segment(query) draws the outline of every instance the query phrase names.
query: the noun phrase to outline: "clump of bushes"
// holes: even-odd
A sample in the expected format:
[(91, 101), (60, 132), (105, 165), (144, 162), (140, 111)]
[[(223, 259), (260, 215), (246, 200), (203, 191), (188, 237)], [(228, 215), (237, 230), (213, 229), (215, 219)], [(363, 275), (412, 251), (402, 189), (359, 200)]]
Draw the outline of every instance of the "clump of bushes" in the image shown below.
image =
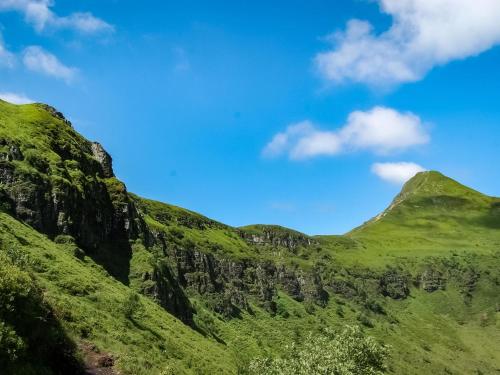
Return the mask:
[(80, 366), (75, 356), (75, 346), (66, 335), (56, 319), (52, 310), (43, 299), (41, 292), (37, 287), (29, 273), (19, 267), (29, 265), (29, 260), (21, 258), (15, 263), (10, 259), (11, 253), (0, 251), (0, 367), (2, 373), (11, 374), (73, 373), (79, 373)]
[(389, 347), (380, 344), (372, 338), (365, 336), (359, 327), (347, 326), (343, 331), (337, 332), (328, 328), (320, 334), (310, 334), (300, 345), (296, 343), (286, 347), (284, 355), (280, 358), (260, 358), (252, 361), (249, 366), (249, 373), (253, 375), (279, 375), (283, 374), (306, 375), (332, 374), (339, 375), (376, 375), (383, 374), (386, 369), (386, 362), (389, 352)]
[(124, 315), (127, 319), (132, 320), (140, 315), (142, 311), (143, 307), (138, 294), (132, 291), (130, 291), (123, 305), (123, 309)]

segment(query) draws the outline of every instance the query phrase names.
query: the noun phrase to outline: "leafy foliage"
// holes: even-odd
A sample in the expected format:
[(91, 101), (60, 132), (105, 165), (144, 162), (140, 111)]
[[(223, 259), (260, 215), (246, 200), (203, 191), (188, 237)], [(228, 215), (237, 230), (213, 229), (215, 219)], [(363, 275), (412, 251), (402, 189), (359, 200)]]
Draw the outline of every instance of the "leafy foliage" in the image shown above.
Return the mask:
[(388, 356), (388, 347), (379, 344), (372, 337), (365, 337), (359, 327), (353, 326), (348, 326), (339, 333), (327, 328), (322, 334), (309, 334), (308, 338), (300, 345), (295, 343), (287, 347), (284, 355), (280, 358), (265, 358), (252, 361), (249, 367), (251, 375), (286, 375), (290, 374), (303, 375), (321, 375), (325, 374), (336, 375), (377, 375), (382, 374), (386, 368), (385, 362)]
[[(75, 357), (75, 347), (54, 318), (52, 312), (43, 300), (41, 294), (30, 275), (12, 262), (8, 255), (0, 252), (0, 368), (9, 373), (23, 374), (48, 373), (56, 369), (68, 372), (78, 372), (80, 367)], [(17, 262), (21, 264), (26, 264), (22, 257)]]

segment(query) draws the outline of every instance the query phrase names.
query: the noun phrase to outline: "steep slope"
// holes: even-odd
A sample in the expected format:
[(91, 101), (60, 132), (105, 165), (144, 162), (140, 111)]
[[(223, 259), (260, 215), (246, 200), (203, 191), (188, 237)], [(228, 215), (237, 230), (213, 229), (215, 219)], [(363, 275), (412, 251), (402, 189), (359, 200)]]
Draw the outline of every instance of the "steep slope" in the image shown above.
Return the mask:
[[(37, 308), (47, 312), (47, 329), (62, 339), (56, 343), (49, 337), (36, 342), (0, 309), (0, 323), (8, 327), (9, 336), (21, 338), (26, 343), (13, 363), (28, 362), (26, 373), (57, 373), (62, 371), (50, 358), (55, 353), (60, 363), (78, 367), (81, 362), (115, 363), (113, 370), (125, 374), (178, 374), (247, 373), (249, 361), (260, 356), (279, 356), (287, 344), (294, 342), (300, 345), (309, 333), (351, 324), (363, 325), (364, 331), (393, 346), (389, 372), (396, 374), (449, 373), (457, 374), (494, 373), (500, 366), (500, 355), (493, 349), (499, 346), (500, 246), (498, 200), (473, 191), (436, 172), (419, 174), (409, 182), (390, 207), (381, 215), (344, 236), (309, 236), (280, 226), (254, 225), (237, 229), (179, 207), (145, 199), (128, 192), (124, 184), (114, 177), (111, 158), (99, 144), (87, 141), (55, 109), (41, 104), (17, 106), (0, 101), (0, 254), (8, 266), (0, 270), (0, 280), (17, 272), (32, 279), (43, 297)], [(29, 360), (34, 344), (46, 340), (48, 350), (37, 354), (40, 361)], [(0, 293), (18, 292), (6, 283), (4, 290), (0, 281)], [(0, 336), (0, 362), (7, 347)]]
[[(67, 348), (79, 346), (80, 354), (73, 353), (75, 361), (83, 361), (88, 354), (103, 359), (111, 358), (115, 363), (115, 368), (126, 374), (184, 373), (206, 373), (234, 373), (236, 366), (232, 357), (225, 347), (214, 340), (210, 340), (177, 319), (153, 302), (146, 298), (138, 298), (136, 303), (131, 305), (133, 291), (112, 277), (89, 257), (80, 254), (74, 244), (57, 244), (6, 214), (0, 212), (0, 251), (14, 264), (30, 273), (35, 283), (43, 292), (43, 301), (49, 307), (70, 343)], [(76, 368), (72, 371), (65, 371), (64, 363), (55, 356), (48, 369), (38, 357), (32, 357), (30, 351), (19, 350), (15, 357), (14, 364), (18, 364), (10, 374), (77, 374)], [(28, 350), (53, 344), (55, 336), (38, 338), (33, 342), (33, 333), (16, 330)], [(0, 268), (0, 281), (10, 274)], [(3, 337), (0, 341), (0, 352), (5, 349)], [(42, 331), (47, 323), (42, 320), (42, 325), (36, 329)], [(0, 326), (4, 317), (0, 313)]]
[(401, 192), (384, 212), (360, 227), (348, 233), (348, 237), (363, 244), (373, 252), (378, 251), (383, 257), (402, 256), (424, 256), (455, 252), (470, 251), (477, 253), (490, 253), (500, 248), (500, 199), (487, 196), (462, 185), (438, 172), (431, 171), (419, 173), (405, 184)]
[[(73, 241), (86, 254), (124, 284), (129, 284), (133, 240), (138, 240), (148, 245), (148, 229), (129, 196), (124, 184), (114, 177), (111, 158), (99, 144), (90, 142), (77, 133), (63, 116), (53, 108), (40, 104), (18, 106), (0, 101), (0, 196), (5, 211), (57, 242)], [(158, 295), (160, 304), (188, 323), (192, 318), (190, 304), (165, 264), (156, 274), (156, 284), (160, 289), (169, 288), (176, 292)]]

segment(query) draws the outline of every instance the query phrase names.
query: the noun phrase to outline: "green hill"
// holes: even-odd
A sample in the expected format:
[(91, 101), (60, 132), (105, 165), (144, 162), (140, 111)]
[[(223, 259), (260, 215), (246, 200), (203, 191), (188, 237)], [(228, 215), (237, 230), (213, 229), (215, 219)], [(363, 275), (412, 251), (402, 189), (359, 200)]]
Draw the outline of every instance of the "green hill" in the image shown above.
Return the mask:
[(346, 326), (361, 326), (363, 335), (391, 346), (386, 372), (392, 374), (492, 374), (500, 372), (500, 206), (499, 199), (483, 195), (436, 172), (424, 172), (411, 179), (385, 212), (343, 236), (310, 236), (279, 226), (258, 224), (236, 229), (185, 209), (139, 197), (128, 192), (125, 185), (113, 176), (112, 160), (100, 144), (85, 140), (57, 110), (42, 104), (16, 106), (0, 101), (0, 369), (7, 374), (165, 374), (251, 374), (250, 363), (257, 358), (280, 358), (291, 344), (307, 349), (312, 337), (320, 337), (330, 329), (339, 330)]
[(462, 251), (472, 251), (476, 253), (488, 253), (499, 248), (500, 242), (500, 199), (486, 196), (455, 181), (437, 172), (422, 172), (406, 183), (401, 192), (384, 212), (348, 234), (350, 238), (362, 242), (373, 251), (380, 251), (385, 256), (425, 256)]

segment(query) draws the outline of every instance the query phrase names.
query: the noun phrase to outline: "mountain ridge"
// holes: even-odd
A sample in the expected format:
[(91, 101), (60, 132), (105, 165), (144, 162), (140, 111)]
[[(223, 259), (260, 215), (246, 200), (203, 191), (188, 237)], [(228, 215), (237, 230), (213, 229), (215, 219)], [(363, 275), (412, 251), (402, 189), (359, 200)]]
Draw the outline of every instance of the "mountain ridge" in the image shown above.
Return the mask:
[[(122, 374), (247, 374), (252, 359), (263, 356), (280, 356), (287, 345), (305, 341), (307, 332), (320, 333), (323, 329), (353, 324), (362, 326), (365, 333), (394, 346), (388, 373), (398, 374), (444, 373), (490, 373), (500, 366), (499, 354), (481, 347), (478, 342), (487, 342), (492, 349), (500, 343), (498, 324), (500, 237), (497, 198), (485, 196), (435, 172), (415, 176), (403, 189), (404, 198), (379, 221), (362, 226), (344, 236), (311, 236), (276, 225), (251, 225), (237, 229), (183, 208), (143, 198), (129, 192), (112, 172), (112, 159), (101, 146), (80, 136), (56, 109), (42, 105), (15, 106), (0, 101), (0, 257), (0, 278), (13, 272), (25, 272), (43, 293), (45, 302), (68, 339), (74, 343), (71, 353), (78, 362), (83, 348), (95, 347), (95, 354)], [(57, 363), (30, 360), (35, 338), (19, 329), (19, 323), (0, 309), (0, 324), (26, 345), (24, 351), (16, 347), (17, 357), (8, 357), (14, 373), (19, 373), (21, 360), (36, 373), (57, 373)], [(426, 194), (426, 186), (431, 186), (438, 194)], [(13, 292), (0, 285), (0, 295)], [(0, 365), (5, 360), (0, 340)], [(433, 327), (433, 335), (426, 331), (425, 326)], [(456, 359), (457, 347), (464, 355)]]

